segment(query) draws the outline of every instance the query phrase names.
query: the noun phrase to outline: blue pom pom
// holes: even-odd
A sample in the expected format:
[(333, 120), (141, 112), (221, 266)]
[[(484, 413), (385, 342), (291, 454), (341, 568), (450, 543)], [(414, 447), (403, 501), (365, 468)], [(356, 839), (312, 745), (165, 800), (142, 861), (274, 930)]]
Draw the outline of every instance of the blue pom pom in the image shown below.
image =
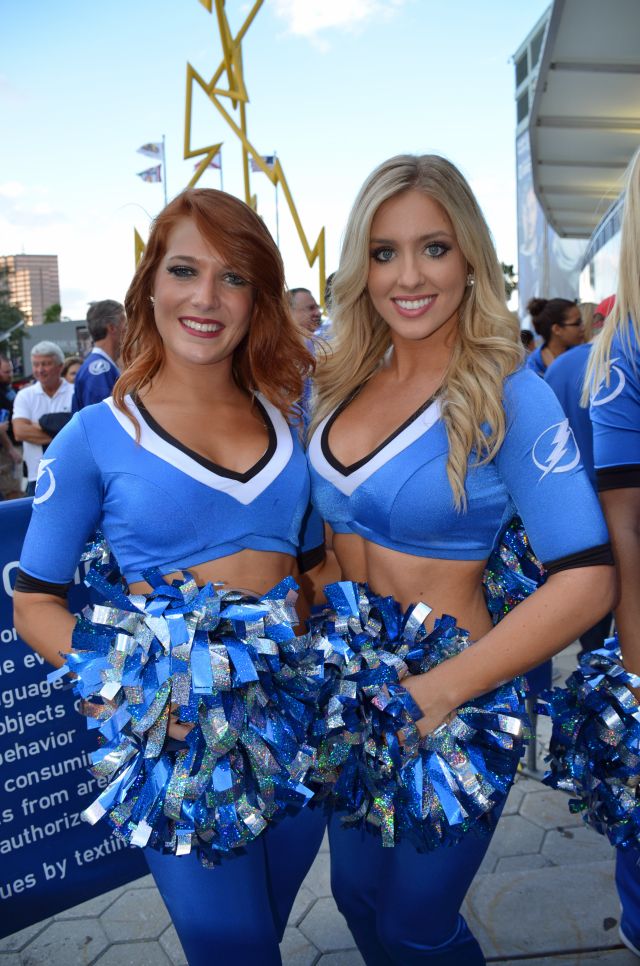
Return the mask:
[[(104, 562), (91, 572), (90, 583), (107, 596), (106, 603), (88, 609), (76, 625), (66, 669), (74, 674), (74, 689), (87, 704), (90, 724), (99, 729), (100, 748), (93, 754), (93, 773), (109, 783), (84, 816), (92, 823), (105, 815), (125, 842), (183, 855), (195, 847), (206, 865), (257, 837), (263, 829), (293, 807), (306, 805), (313, 793), (304, 783), (313, 759), (313, 750), (306, 742), (316, 715), (322, 668), (307, 638), (294, 635), (296, 585), (289, 577), (259, 600), (249, 599), (234, 591), (222, 593), (210, 586), (198, 588), (190, 575), (170, 585), (156, 573), (146, 574), (154, 590), (148, 595), (127, 595), (122, 585), (109, 583)], [(183, 741), (167, 736), (171, 713), (191, 727)]]
[(498, 623), (502, 618), (546, 581), (546, 571), (531, 549), (523, 523), (516, 515), (503, 530), (487, 562), (483, 576), (483, 584), (486, 602), (494, 623)]
[(510, 683), (458, 709), (453, 720), (422, 740), (414, 724), (423, 714), (400, 682), (408, 674), (421, 674), (472, 644), (468, 634), (448, 615), (438, 620), (430, 633), (423, 626), (430, 608), (420, 605), (404, 613), (394, 599), (373, 594), (366, 586), (343, 582), (325, 588), (332, 609), (313, 624), (313, 637), (325, 660), (325, 679), (320, 700), (325, 714), (316, 721), (312, 738), (318, 749), (314, 780), (330, 803), (342, 813), (344, 824), (362, 827), (381, 835), (383, 845), (390, 846), (406, 839), (421, 852), (456, 842), (473, 827), (492, 828), (494, 806), (502, 803), (512, 781), (525, 735), (526, 715), (522, 681)]
[(539, 710), (552, 716), (552, 735), (548, 760), (550, 769), (544, 780), (549, 786), (567, 791), (572, 795), (569, 804), (571, 812), (581, 813), (585, 822), (601, 834), (606, 834), (614, 847), (640, 846), (640, 799), (638, 793), (640, 778), (640, 706), (628, 686), (640, 687), (640, 678), (624, 669), (617, 636), (605, 642), (602, 648), (581, 654), (578, 668), (568, 679), (564, 688), (556, 688), (542, 695)]

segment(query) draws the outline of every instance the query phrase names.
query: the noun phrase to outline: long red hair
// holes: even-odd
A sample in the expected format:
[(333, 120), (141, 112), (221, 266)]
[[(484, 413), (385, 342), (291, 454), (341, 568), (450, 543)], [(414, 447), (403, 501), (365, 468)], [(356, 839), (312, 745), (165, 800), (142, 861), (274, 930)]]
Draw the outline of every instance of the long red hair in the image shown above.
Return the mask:
[(314, 360), (291, 316), (285, 293), (284, 267), (278, 248), (260, 217), (247, 205), (235, 197), (215, 189), (187, 189), (170, 202), (154, 221), (144, 254), (138, 265), (125, 299), (127, 321), (122, 352), (124, 369), (114, 388), (113, 395), (116, 406), (128, 415), (123, 398), (130, 393), (139, 392), (153, 380), (164, 362), (164, 348), (155, 323), (151, 297), (157, 269), (167, 249), (168, 236), (178, 221), (186, 217), (193, 219), (201, 235), (227, 262), (230, 268), (254, 286), (255, 300), (249, 331), (234, 353), (233, 372), (237, 383), (248, 391), (260, 391), (287, 416), (295, 415), (295, 404), (301, 398), (304, 379), (314, 370)]

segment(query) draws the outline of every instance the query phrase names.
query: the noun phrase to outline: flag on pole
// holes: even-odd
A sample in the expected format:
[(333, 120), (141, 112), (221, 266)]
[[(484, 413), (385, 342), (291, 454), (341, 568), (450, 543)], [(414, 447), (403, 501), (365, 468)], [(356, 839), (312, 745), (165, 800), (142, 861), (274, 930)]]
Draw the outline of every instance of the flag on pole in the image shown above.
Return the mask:
[(155, 182), (162, 182), (161, 165), (159, 164), (138, 173), (138, 175), (143, 181), (152, 183)]
[[(268, 156), (261, 156), (261, 158), (267, 168), (274, 169), (276, 159), (275, 155), (270, 155)], [(262, 169), (256, 159), (252, 155), (249, 160), (250, 166), (250, 170), (253, 172), (262, 172)]]
[(163, 154), (163, 147), (162, 142), (151, 142), (143, 145), (137, 149), (137, 152), (153, 158), (160, 158)]
[[(221, 157), (221, 151), (219, 150), (214, 156), (206, 167), (207, 168), (217, 169), (221, 169), (222, 160)], [(197, 170), (200, 165), (200, 162), (197, 162), (194, 166), (194, 170)]]

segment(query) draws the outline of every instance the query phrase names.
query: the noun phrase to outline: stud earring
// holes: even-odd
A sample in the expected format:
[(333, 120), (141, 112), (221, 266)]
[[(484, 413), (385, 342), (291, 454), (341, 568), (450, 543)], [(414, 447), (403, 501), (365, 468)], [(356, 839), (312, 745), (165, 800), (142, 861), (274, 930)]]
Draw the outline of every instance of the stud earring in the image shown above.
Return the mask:
[(151, 295), (150, 294), (149, 299), (152, 305), (155, 305), (155, 297)]
[(466, 280), (466, 286), (468, 287), (472, 287), (475, 283), (475, 278), (473, 273), (469, 272), (467, 275)]

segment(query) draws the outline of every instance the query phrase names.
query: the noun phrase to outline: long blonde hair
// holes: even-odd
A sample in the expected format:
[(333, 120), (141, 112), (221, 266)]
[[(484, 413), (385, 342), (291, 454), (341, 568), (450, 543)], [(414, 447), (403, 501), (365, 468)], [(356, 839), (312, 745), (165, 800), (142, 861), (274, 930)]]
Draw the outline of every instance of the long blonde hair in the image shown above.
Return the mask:
[(449, 441), (447, 472), (456, 507), (461, 511), (466, 505), (465, 482), (470, 454), (475, 451), (478, 464), (492, 460), (502, 443), (507, 428), (502, 400), (504, 379), (522, 364), (523, 355), (518, 322), (507, 309), (504, 279), (486, 222), (466, 180), (452, 163), (438, 155), (397, 155), (374, 170), (361, 189), (349, 217), (342, 247), (340, 264), (333, 281), (331, 314), (334, 334), (324, 359), (319, 359), (316, 377), (316, 405), (312, 429), (332, 410), (374, 374), (391, 344), (390, 329), (373, 307), (367, 289), (370, 259), (369, 246), (371, 225), (378, 208), (386, 200), (410, 189), (419, 189), (442, 206), (451, 221), (460, 248), (475, 282), (467, 287), (460, 309), (459, 332), (441, 391), (442, 413)]
[(590, 355), (581, 401), (583, 405), (587, 405), (591, 394), (595, 393), (603, 380), (609, 385), (612, 342), (618, 332), (630, 348), (630, 335), (632, 326), (637, 340), (640, 344), (640, 148), (635, 154), (626, 172), (626, 189), (622, 219), (618, 284), (613, 307), (605, 322), (601, 333)]

